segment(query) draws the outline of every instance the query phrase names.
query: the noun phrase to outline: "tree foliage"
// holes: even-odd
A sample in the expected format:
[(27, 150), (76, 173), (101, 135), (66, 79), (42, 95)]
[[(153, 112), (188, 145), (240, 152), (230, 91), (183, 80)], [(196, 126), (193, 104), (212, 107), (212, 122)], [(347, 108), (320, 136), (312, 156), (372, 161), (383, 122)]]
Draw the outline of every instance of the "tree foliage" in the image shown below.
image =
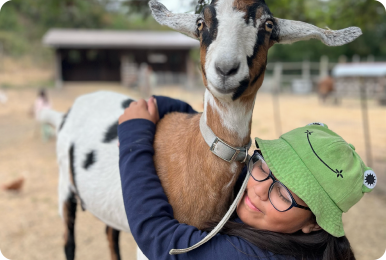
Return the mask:
[(151, 13), (149, 8), (148, 5), (148, 1), (144, 0), (124, 0), (126, 1), (122, 1), (122, 5), (128, 8), (128, 13), (131, 14), (139, 14), (145, 19), (149, 17)]
[(374, 0), (333, 0), (327, 1), (309, 0), (305, 1), (299, 0), (285, 0), (267, 1), (268, 5), (275, 16), (286, 19), (298, 20), (311, 23), (322, 28), (328, 28), (337, 30), (352, 26), (356, 26), (362, 29), (363, 35), (352, 43), (338, 47), (328, 47), (315, 40), (304, 42), (295, 43), (290, 46), (276, 45), (270, 53), (272, 60), (300, 60), (305, 59), (318, 60), (322, 54), (329, 56), (330, 60), (337, 61), (340, 55), (344, 55), (350, 58), (356, 54), (360, 55), (364, 60), (369, 55), (373, 55), (377, 59), (386, 60), (386, 49), (382, 43), (386, 41), (386, 13), (384, 7), (378, 2)]
[[(150, 15), (148, 0), (31, 0), (12, 0), (4, 5), (0, 14), (0, 41), (4, 46), (5, 51), (12, 54), (35, 52), (34, 49), (41, 45), (41, 38), (48, 29), (53, 28), (133, 29), (142, 30), (168, 30), (168, 28), (158, 25)], [(371, 54), (380, 59), (386, 59), (386, 44), (380, 44), (386, 41), (386, 13), (382, 4), (374, 0), (265, 0), (275, 16), (285, 19), (298, 20), (314, 24), (322, 28), (327, 27), (335, 30), (351, 26), (356, 26), (361, 28), (364, 34), (358, 39), (352, 43), (341, 47), (327, 47), (315, 40), (296, 43), (289, 46), (275, 45), (270, 52), (270, 60), (300, 60), (305, 59), (318, 60), (321, 55), (326, 54), (333, 60), (337, 60), (341, 54), (350, 57), (355, 54), (365, 57)], [(191, 4), (187, 11), (200, 12), (205, 4), (207, 4), (212, 0), (189, 0)]]
[(0, 42), (3, 46), (5, 53), (11, 55), (16, 55), (33, 54), (42, 55), (38, 52), (44, 50), (41, 43), (43, 35), (51, 28), (76, 28), (99, 29), (111, 29), (166, 30), (152, 19), (143, 20), (141, 16), (133, 14), (129, 16), (125, 13), (121, 11), (122, 7), (120, 2), (113, 0), (30, 0), (13, 0), (6, 3), (1, 10), (0, 17)]

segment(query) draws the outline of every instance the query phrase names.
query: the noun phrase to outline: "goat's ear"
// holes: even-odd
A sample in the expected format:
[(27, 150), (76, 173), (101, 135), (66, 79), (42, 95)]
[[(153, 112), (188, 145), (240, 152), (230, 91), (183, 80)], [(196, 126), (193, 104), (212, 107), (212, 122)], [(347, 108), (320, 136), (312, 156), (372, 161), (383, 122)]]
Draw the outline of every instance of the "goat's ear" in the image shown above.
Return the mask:
[(357, 27), (351, 27), (337, 31), (328, 29), (322, 29), (310, 24), (298, 21), (287, 20), (283, 19), (276, 18), (277, 23), (278, 27), (278, 39), (277, 43), (284, 44), (288, 44), (300, 41), (312, 39), (318, 39), (328, 46), (340, 46), (351, 42), (358, 38), (362, 33), (361, 29)]
[(193, 14), (175, 14), (171, 12), (161, 3), (155, 0), (150, 0), (149, 5), (153, 16), (157, 22), (161, 24), (169, 27), (177, 31), (195, 39), (198, 39), (197, 32), (197, 27), (196, 23), (199, 15)]

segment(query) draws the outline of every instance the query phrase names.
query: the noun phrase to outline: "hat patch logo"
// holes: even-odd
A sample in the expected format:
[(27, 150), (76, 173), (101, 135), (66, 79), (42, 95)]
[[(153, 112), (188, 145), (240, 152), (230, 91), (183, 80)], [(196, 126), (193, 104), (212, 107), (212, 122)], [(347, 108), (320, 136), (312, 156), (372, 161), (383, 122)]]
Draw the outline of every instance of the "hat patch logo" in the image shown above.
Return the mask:
[(367, 170), (364, 174), (364, 184), (367, 188), (372, 189), (376, 186), (377, 180), (377, 178), (375, 172), (371, 170)]
[(313, 132), (312, 132), (308, 130), (305, 133), (307, 134), (307, 138), (310, 146), (313, 152), (321, 162), (333, 172), (336, 174), (337, 174), (337, 178), (341, 177), (343, 180), (343, 176), (342, 174), (343, 170), (337, 170), (339, 169), (334, 170), (328, 165), (318, 156), (313, 147), (310, 141), (309, 135), (310, 136), (311, 136)]

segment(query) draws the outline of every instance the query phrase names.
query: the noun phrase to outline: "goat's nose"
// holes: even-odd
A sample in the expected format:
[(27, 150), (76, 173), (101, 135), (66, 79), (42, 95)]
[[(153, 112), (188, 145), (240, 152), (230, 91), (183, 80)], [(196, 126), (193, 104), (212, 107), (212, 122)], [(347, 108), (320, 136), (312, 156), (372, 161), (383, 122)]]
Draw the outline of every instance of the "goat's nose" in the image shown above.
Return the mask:
[(229, 77), (234, 75), (237, 74), (238, 71), (240, 67), (240, 62), (219, 62), (215, 64), (216, 71), (220, 76), (225, 77)]

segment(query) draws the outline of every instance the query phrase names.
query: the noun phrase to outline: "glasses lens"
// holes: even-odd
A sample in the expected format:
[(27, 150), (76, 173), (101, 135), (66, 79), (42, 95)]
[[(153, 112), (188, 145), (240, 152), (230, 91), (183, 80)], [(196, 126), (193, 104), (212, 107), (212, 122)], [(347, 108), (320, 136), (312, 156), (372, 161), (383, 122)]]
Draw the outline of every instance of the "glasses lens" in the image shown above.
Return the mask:
[(265, 162), (260, 156), (256, 155), (254, 155), (249, 162), (248, 166), (248, 170), (255, 180), (260, 181), (266, 180), (269, 175), (270, 170)]
[(271, 188), (269, 192), (269, 197), (272, 204), (277, 210), (281, 211), (285, 211), (290, 208), (292, 204), (292, 200), (291, 196), (289, 192), (285, 186), (278, 182), (275, 182), (275, 183)]

